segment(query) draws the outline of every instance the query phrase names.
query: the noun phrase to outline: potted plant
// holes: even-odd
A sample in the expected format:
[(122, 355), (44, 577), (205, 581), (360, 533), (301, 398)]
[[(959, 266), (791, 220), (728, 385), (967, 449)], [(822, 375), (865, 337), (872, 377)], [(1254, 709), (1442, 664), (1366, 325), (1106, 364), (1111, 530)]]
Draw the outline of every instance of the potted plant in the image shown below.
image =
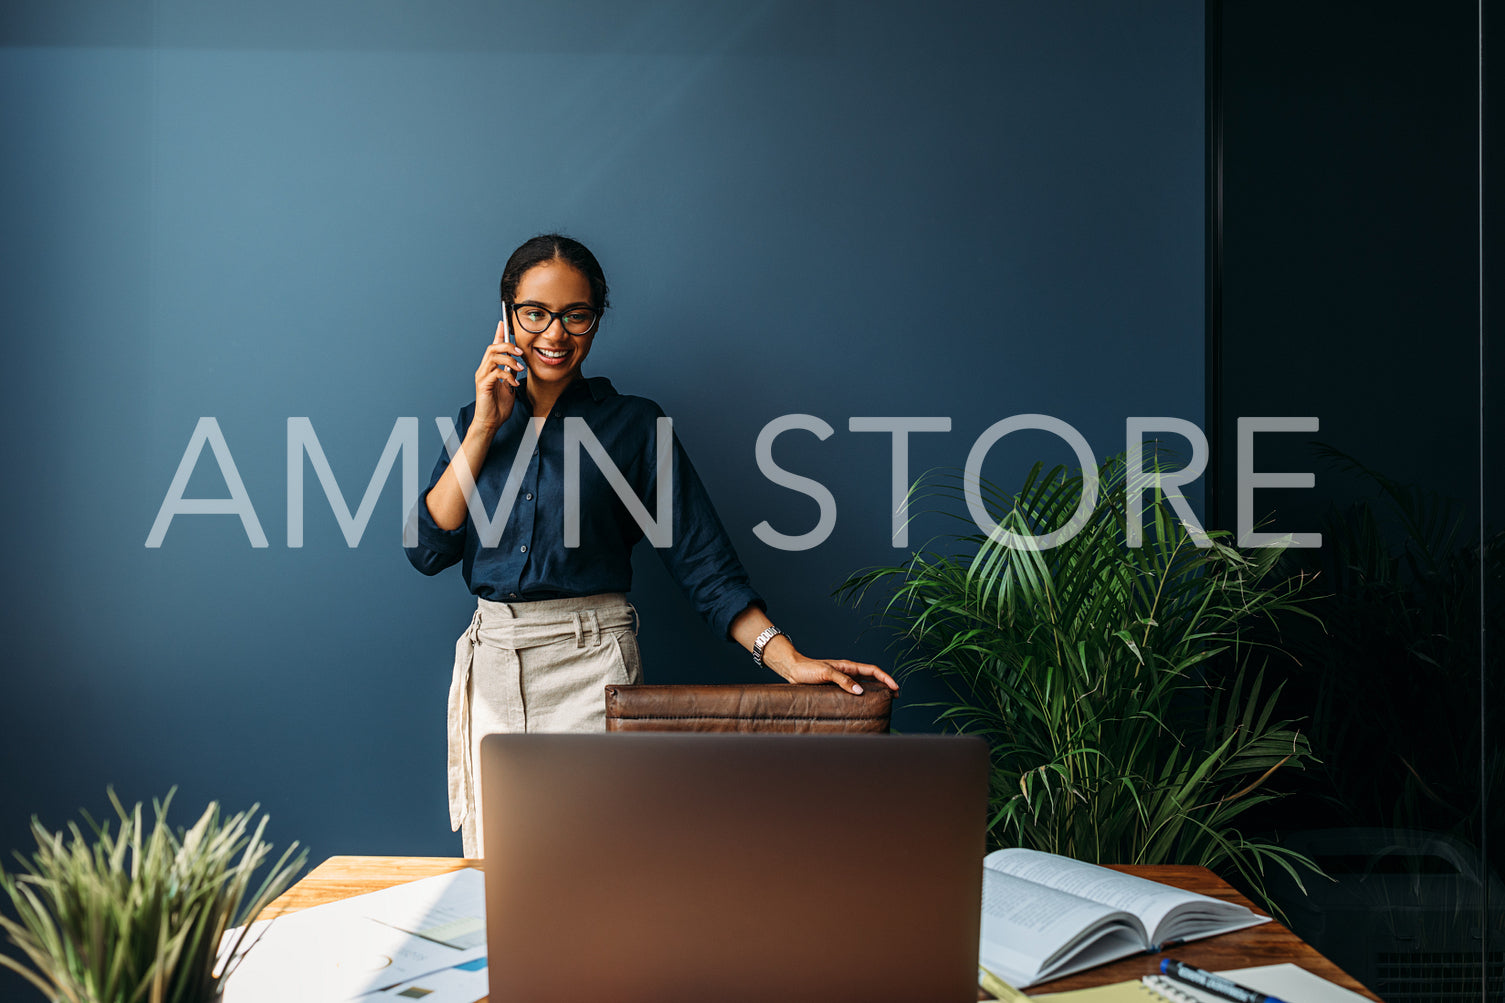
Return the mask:
[[(1277, 796), (1271, 784), (1278, 771), (1304, 768), (1312, 754), (1305, 736), (1275, 712), (1278, 687), (1266, 687), (1262, 668), (1275, 649), (1250, 640), (1249, 626), (1301, 615), (1310, 576), (1282, 574), (1279, 549), (1238, 551), (1219, 533), (1194, 533), (1178, 519), (1154, 462), (1148, 472), (1127, 478), (1124, 459), (1114, 457), (1098, 473), (1096, 503), (1082, 506), (1084, 475), (1035, 467), (1017, 494), (952, 478), (935, 489), (945, 499), (974, 498), (998, 525), (992, 533), (968, 532), (916, 553), (902, 565), (870, 569), (850, 576), (837, 591), (850, 602), (882, 594), (875, 616), (899, 633), (901, 674), (926, 671), (946, 687), (938, 719), (954, 730), (984, 736), (992, 748), (989, 836), (994, 845), (1024, 846), (1100, 863), (1187, 863), (1234, 871), (1261, 897), (1265, 867), (1273, 863), (1297, 878), (1293, 865), (1310, 861), (1236, 826), (1244, 812)], [(1039, 540), (1064, 528), (1053, 547)]]
[(306, 860), (306, 851), (291, 859), (296, 842), (288, 848), (252, 890), (256, 872), (268, 859), (272, 848), (262, 840), (266, 816), (247, 834), (259, 806), (222, 820), (218, 803), (211, 802), (191, 829), (173, 831), (166, 819), (172, 796), (153, 802), (155, 821), (149, 833), (143, 823), (141, 803), (126, 811), (111, 789), (109, 797), (119, 819), (117, 832), (84, 816), (93, 838), (71, 822), (66, 831), (50, 832), (34, 818), (31, 826), (38, 848), (30, 859), (17, 852), (22, 869), (15, 873), (0, 872), (0, 885), (15, 913), (15, 919), (0, 913), (0, 927), (26, 960), (0, 954), (0, 964), (19, 972), (55, 1003), (204, 1003), (218, 998), (225, 971), (216, 971), (222, 938), (233, 926), (243, 926), (224, 956), (239, 947), (246, 922), (286, 888)]

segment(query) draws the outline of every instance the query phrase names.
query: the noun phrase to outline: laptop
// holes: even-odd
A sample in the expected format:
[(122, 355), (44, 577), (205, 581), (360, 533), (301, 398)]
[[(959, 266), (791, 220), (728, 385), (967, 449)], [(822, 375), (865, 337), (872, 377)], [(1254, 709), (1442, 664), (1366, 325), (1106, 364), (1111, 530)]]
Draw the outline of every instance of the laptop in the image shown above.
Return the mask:
[(932, 736), (634, 733), (569, 735), (491, 735), (481, 741), (489, 986), (492, 1003), (609, 1000), (619, 1003), (696, 1001), (968, 1001), (977, 999), (977, 960), (987, 789), (987, 746), (978, 738)]

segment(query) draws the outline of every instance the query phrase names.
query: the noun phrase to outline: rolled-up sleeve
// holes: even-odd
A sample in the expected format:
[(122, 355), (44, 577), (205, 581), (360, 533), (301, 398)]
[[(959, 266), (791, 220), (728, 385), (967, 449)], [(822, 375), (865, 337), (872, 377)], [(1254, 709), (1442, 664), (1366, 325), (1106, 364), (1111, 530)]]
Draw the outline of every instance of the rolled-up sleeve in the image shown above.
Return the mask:
[[(448, 452), (441, 442), (440, 453), (426, 488), (418, 499), (415, 511), (410, 516), (417, 524), (417, 545), (404, 548), (410, 563), (423, 574), (432, 576), (460, 561), (464, 555), (468, 532), (468, 520), (452, 531), (443, 529), (434, 522), (427, 505), (427, 496), (443, 475), (449, 464)], [(463, 436), (472, 413), (472, 407), (467, 407), (460, 412), (456, 423), (458, 435)]]
[[(700, 478), (676, 436), (674, 440), (673, 474), (674, 530), (670, 546), (655, 548), (664, 565), (703, 619), (723, 638), (728, 638), (732, 620), (751, 604), (766, 608), (764, 600), (752, 587), (748, 576)], [(653, 497), (654, 484), (650, 484), (643, 497)]]

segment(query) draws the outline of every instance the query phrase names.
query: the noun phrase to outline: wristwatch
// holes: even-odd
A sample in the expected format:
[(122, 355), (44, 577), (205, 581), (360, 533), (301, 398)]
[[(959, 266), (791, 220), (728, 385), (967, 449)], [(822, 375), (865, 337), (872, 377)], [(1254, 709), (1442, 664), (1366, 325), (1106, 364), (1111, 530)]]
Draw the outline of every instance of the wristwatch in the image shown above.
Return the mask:
[(788, 636), (785, 632), (774, 626), (770, 626), (758, 635), (754, 642), (752, 649), (752, 656), (756, 664), (760, 667), (764, 666), (763, 652), (768, 642), (778, 635)]

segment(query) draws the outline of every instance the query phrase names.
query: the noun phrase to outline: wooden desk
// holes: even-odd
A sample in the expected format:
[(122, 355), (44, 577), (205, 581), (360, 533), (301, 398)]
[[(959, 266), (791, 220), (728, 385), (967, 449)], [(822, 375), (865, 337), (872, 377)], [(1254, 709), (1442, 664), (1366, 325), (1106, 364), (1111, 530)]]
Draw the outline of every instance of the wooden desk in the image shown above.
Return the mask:
[[(467, 867), (481, 868), (481, 861), (442, 857), (334, 856), (317, 866), (263, 911), (259, 918), (272, 918), (316, 905)], [(1291, 962), (1375, 1001), (1377, 997), (1279, 923), (1273, 922), (1177, 947), (1173, 952), (1177, 958), (1210, 970)], [(1159, 866), (1123, 866), (1116, 869), (1251, 907), (1250, 902), (1206, 868), (1163, 864)], [(1160, 955), (1139, 955), (1031, 988), (1030, 993), (1061, 991), (1138, 978), (1157, 972)]]

